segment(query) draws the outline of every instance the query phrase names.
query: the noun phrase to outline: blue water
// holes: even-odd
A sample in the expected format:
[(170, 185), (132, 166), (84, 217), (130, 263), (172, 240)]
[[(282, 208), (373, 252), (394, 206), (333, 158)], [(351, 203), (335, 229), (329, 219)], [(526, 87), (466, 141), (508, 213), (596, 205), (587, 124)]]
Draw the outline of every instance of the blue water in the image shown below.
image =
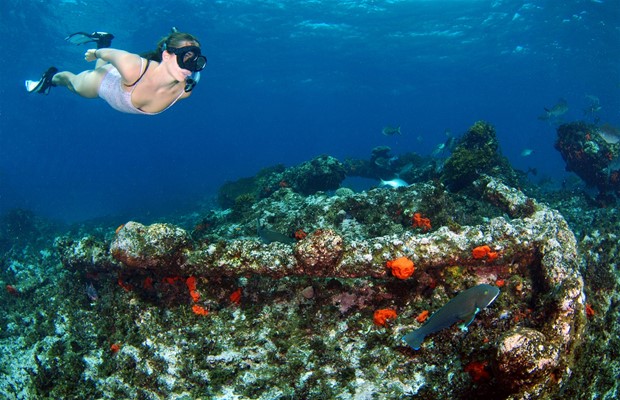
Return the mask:
[[(602, 121), (620, 125), (620, 1), (581, 1), (312, 1), (308, 0), (254, 1), (151, 1), (141, 2), (94, 0), (57, 1), (5, 0), (0, 5), (3, 62), (0, 67), (3, 84), (0, 89), (0, 212), (15, 207), (26, 208), (46, 216), (70, 222), (110, 215), (160, 215), (213, 195), (224, 181), (252, 175), (263, 167), (279, 163), (294, 165), (321, 154), (368, 159), (372, 147), (389, 144), (395, 154), (413, 151), (427, 155), (445, 139), (446, 128), (458, 136), (477, 120), (485, 119), (496, 127), (502, 151), (517, 168), (536, 167), (541, 175), (564, 180), (564, 164), (554, 147), (555, 127), (536, 118), (563, 97), (570, 106), (565, 121), (582, 119), (587, 95), (597, 95), (603, 108), (598, 114)], [(62, 39), (74, 31), (111, 31), (116, 36), (112, 46), (134, 52), (150, 50), (173, 26), (198, 36), (210, 62), (190, 99), (155, 117), (127, 115), (114, 111), (102, 99), (84, 100), (59, 87), (46, 96), (27, 94), (22, 81), (37, 78), (51, 65), (77, 72), (92, 66), (82, 59), (86, 47), (70, 45)], [(387, 138), (380, 133), (384, 125), (402, 125), (403, 136)], [(530, 157), (519, 156), (525, 147), (535, 151)]]

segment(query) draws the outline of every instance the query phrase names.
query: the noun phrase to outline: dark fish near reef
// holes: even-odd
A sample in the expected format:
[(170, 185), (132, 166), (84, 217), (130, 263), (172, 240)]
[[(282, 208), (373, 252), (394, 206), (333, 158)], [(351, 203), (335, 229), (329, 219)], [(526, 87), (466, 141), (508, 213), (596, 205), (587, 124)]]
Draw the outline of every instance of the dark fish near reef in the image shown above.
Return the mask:
[(447, 151), (450, 152), (454, 151), (455, 148), (457, 143), (457, 139), (453, 136), (449, 136), (445, 142), (440, 144), (435, 148), (431, 154), (431, 157), (436, 157)]
[(544, 120), (556, 120), (563, 115), (568, 111), (568, 105), (566, 99), (559, 99), (558, 103), (553, 106), (554, 107), (548, 108), (544, 107), (545, 114), (540, 115), (537, 119)]
[(261, 225), (259, 220), (257, 218), (257, 234), (261, 239), (263, 243), (268, 244), (276, 242), (287, 244), (294, 244), (296, 241), (292, 238), (276, 231), (270, 230), (265, 228)]
[(411, 163), (408, 163), (399, 170), (401, 171), (398, 171), (397, 175), (400, 175), (398, 176), (411, 172), (414, 168), (414, 164), (410, 162)]
[(401, 135), (401, 131), (400, 126), (395, 127), (391, 126), (385, 126), (382, 130), (382, 134), (386, 136), (388, 136)]
[(89, 283), (86, 287), (86, 294), (91, 301), (95, 302), (99, 300), (98, 294), (92, 283)]
[(460, 326), (462, 330), (466, 330), (468, 325), (472, 322), (477, 313), (491, 304), (496, 299), (500, 292), (498, 288), (494, 286), (486, 284), (481, 284), (464, 291), (460, 293), (440, 309), (434, 313), (424, 325), (418, 329), (404, 336), (403, 339), (407, 344), (415, 350), (418, 350), (426, 336), (449, 327), (459, 321), (464, 321)]

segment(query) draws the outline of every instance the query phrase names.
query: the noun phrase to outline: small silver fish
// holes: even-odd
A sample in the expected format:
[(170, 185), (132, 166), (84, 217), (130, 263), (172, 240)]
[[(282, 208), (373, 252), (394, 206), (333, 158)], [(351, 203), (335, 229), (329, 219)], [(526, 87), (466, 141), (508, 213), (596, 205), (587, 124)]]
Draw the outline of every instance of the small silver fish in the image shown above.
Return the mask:
[(382, 130), (382, 134), (386, 136), (388, 136), (401, 135), (401, 131), (400, 126), (392, 127), (394, 126), (385, 126)]
[(382, 179), (380, 181), (380, 185), (383, 186), (388, 186), (392, 188), (406, 187), (410, 185), (407, 182), (400, 178), (396, 178), (391, 180), (386, 181)]
[(467, 330), (467, 326), (472, 322), (478, 312), (490, 305), (497, 297), (501, 291), (495, 286), (484, 284), (480, 284), (464, 291), (460, 293), (432, 315), (426, 323), (418, 329), (405, 335), (403, 339), (409, 346), (415, 350), (419, 349), (426, 336), (449, 327), (460, 321), (464, 321), (460, 326), (462, 330)]
[(525, 149), (523, 149), (520, 154), (523, 157), (527, 157), (533, 154), (534, 150), (527, 148)]

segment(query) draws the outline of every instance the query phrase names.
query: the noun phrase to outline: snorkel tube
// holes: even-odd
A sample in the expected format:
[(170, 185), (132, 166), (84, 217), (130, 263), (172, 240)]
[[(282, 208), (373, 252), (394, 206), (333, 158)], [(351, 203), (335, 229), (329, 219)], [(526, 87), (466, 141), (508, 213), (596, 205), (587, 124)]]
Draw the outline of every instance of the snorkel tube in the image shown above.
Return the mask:
[(199, 71), (191, 74), (191, 75), (186, 78), (186, 82), (184, 90), (186, 93), (191, 92), (198, 82), (199, 82), (200, 78), (200, 73)]

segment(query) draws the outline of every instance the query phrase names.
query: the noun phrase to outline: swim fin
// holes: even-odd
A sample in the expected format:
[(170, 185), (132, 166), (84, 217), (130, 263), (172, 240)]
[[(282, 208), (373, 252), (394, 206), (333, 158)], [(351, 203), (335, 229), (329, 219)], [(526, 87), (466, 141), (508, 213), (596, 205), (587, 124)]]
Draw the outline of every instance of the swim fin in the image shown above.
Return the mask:
[(103, 48), (110, 47), (114, 35), (106, 32), (95, 32), (91, 33), (81, 32), (76, 32), (66, 37), (65, 40), (73, 44), (78, 45), (85, 44), (91, 42), (95, 42), (97, 45), (97, 49)]
[(25, 83), (26, 90), (31, 93), (49, 94), (51, 87), (55, 86), (52, 82), (53, 76), (58, 72), (57, 68), (52, 66), (44, 73), (39, 81), (26, 80)]

